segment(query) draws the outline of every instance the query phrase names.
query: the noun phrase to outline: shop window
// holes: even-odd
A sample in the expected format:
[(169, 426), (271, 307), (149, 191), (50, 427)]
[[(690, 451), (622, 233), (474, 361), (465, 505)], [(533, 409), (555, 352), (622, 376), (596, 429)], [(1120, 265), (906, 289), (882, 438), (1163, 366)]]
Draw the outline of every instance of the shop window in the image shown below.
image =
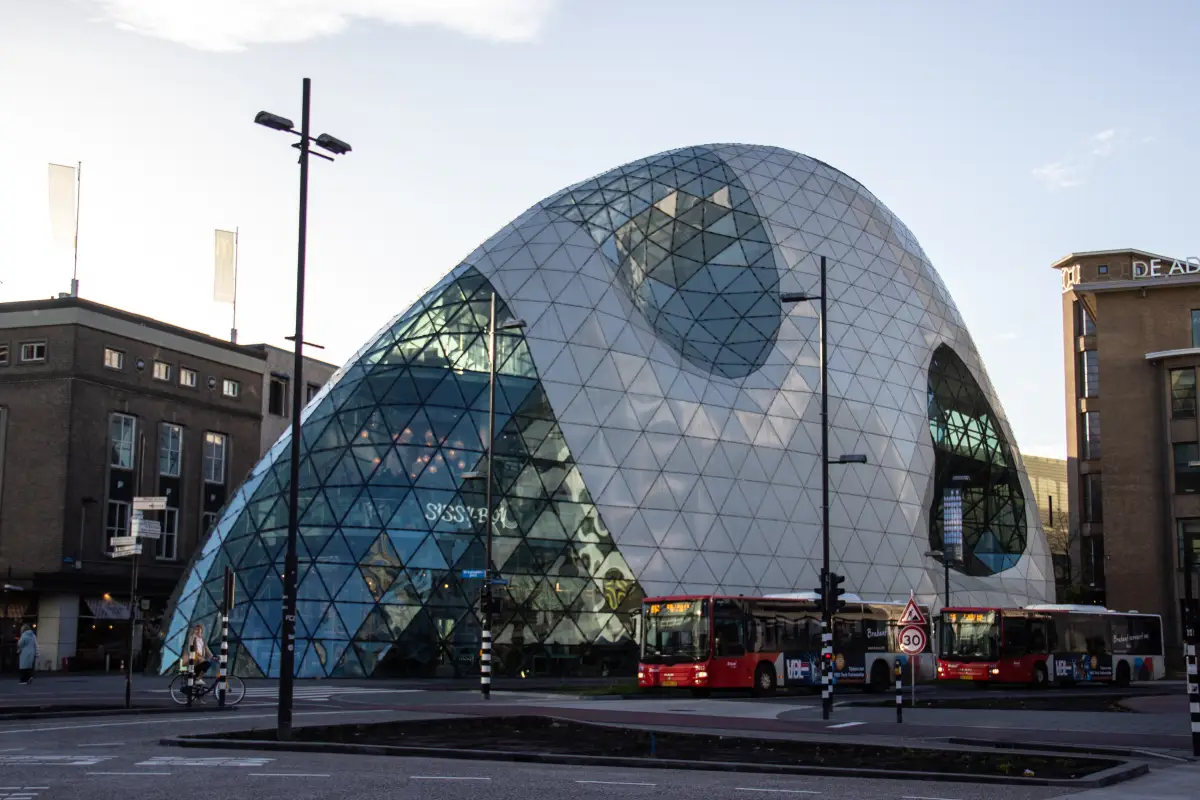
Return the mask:
[(1172, 419), (1191, 419), (1196, 417), (1196, 376), (1194, 368), (1170, 370), (1171, 397), (1172, 407)]

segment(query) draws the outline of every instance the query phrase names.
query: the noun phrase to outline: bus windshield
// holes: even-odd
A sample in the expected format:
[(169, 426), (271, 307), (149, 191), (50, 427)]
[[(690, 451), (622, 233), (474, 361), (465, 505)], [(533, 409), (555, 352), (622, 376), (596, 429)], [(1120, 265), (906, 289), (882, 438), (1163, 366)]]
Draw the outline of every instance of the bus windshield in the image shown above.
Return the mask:
[(674, 664), (707, 660), (709, 650), (709, 604), (707, 600), (696, 599), (665, 602), (648, 602), (643, 605), (643, 641), (641, 661), (648, 664)]
[(939, 657), (946, 660), (978, 661), (993, 661), (999, 659), (999, 644), (1000, 632), (996, 612), (943, 612), (938, 639), (939, 647)]

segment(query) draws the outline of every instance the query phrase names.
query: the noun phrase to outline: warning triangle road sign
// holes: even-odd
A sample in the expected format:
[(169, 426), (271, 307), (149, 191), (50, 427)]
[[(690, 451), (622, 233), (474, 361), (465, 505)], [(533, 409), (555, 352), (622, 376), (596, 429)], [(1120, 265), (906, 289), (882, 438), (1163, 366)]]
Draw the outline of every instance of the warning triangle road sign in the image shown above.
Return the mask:
[(925, 617), (916, 602), (914, 597), (910, 596), (909, 600), (905, 607), (899, 622), (900, 625), (924, 625), (926, 622)]

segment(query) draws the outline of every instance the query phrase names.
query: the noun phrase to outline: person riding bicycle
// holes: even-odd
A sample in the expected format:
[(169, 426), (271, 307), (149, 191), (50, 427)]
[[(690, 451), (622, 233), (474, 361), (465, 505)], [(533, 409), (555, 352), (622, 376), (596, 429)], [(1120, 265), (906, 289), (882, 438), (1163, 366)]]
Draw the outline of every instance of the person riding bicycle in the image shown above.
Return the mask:
[(192, 630), (190, 644), (192, 649), (190, 654), (196, 687), (204, 687), (206, 684), (203, 677), (212, 664), (212, 654), (205, 641), (203, 624), (196, 624)]

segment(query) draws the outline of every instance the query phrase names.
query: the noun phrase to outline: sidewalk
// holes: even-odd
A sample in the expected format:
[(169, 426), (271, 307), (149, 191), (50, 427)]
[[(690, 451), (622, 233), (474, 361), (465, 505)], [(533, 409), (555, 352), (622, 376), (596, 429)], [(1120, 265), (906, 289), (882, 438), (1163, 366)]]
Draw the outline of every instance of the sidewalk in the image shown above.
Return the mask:
[(1187, 764), (1189, 765), (1160, 769), (1153, 769), (1150, 774), (1126, 783), (1122, 783), (1106, 788), (1061, 795), (1053, 800), (1129, 800), (1129, 798), (1145, 798), (1145, 800), (1195, 800), (1200, 793), (1200, 764)]

